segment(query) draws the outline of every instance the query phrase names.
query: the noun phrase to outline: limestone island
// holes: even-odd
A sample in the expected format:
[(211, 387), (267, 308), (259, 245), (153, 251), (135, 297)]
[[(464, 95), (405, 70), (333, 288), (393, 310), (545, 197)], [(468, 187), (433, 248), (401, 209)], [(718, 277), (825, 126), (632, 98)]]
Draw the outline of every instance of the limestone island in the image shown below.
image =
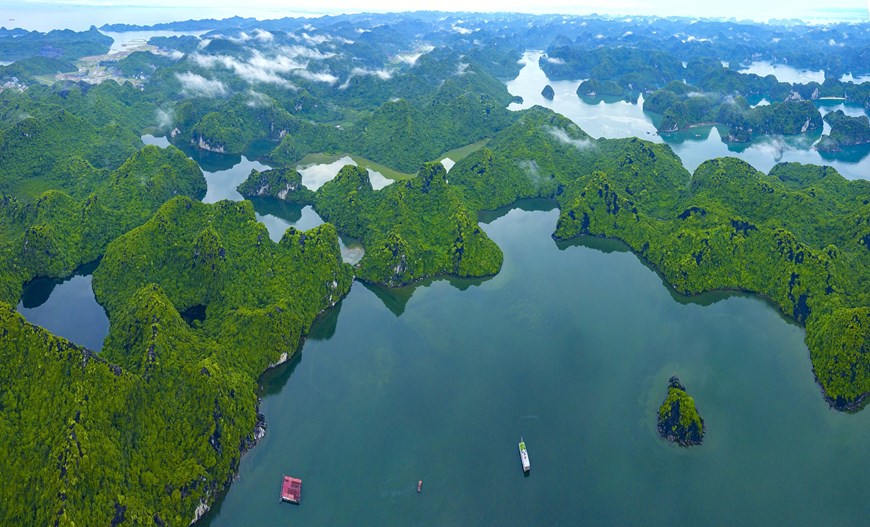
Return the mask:
[(658, 413), (658, 430), (661, 437), (669, 441), (678, 443), (680, 446), (687, 447), (701, 444), (705, 432), (704, 421), (700, 416), (696, 408), (693, 398), (686, 393), (685, 388), (676, 376), (672, 376), (669, 381), (668, 394)]
[(312, 203), (314, 199), (314, 193), (302, 185), (301, 176), (295, 169), (285, 168), (278, 168), (262, 171), (252, 170), (247, 179), (237, 187), (238, 192), (245, 198), (258, 197), (270, 197), (281, 200), (302, 204)]
[(823, 135), (820, 140), (814, 147), (818, 151), (834, 153), (842, 151), (842, 147), (870, 144), (870, 119), (865, 115), (856, 117), (848, 116), (841, 110), (828, 113), (824, 117), (824, 121), (828, 123), (831, 127), (829, 134)]
[(553, 100), (555, 95), (554, 90), (551, 85), (547, 84), (543, 89), (541, 93), (541, 95), (547, 99), (552, 101)]

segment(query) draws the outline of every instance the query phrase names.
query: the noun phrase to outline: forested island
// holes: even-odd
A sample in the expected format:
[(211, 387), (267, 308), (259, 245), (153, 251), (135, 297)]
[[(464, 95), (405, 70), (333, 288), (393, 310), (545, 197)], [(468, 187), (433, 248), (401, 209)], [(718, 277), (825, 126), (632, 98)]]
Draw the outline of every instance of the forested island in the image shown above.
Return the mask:
[(668, 393), (659, 410), (657, 428), (661, 437), (671, 442), (675, 442), (684, 447), (694, 446), (702, 443), (705, 432), (704, 419), (699, 415), (693, 398), (686, 393), (686, 388), (675, 375), (669, 379)]
[[(868, 26), (782, 26), (720, 21), (507, 15), (425, 13), (323, 16), (315, 26), (299, 18), (262, 21), (243, 18), (181, 22), (150, 28), (107, 26), (101, 30), (172, 29), (207, 31), (200, 36), (152, 37), (147, 50), (106, 58), (112, 40), (100, 32), (0, 30), (0, 85), (0, 335), (0, 472), (9, 476), (0, 490), (0, 523), (54, 525), (185, 525), (199, 518), (231, 483), (242, 455), (259, 438), (258, 377), (297, 353), (316, 318), (331, 309), (348, 293), (355, 279), (392, 288), (443, 276), (482, 278), (501, 272), (503, 252), (478, 224), (478, 213), (532, 198), (552, 199), (560, 208), (553, 239), (617, 238), (657, 271), (674, 291), (688, 295), (721, 290), (750, 292), (768, 298), (787, 318), (805, 327), (813, 371), (830, 405), (841, 411), (861, 410), (870, 388), (870, 181), (845, 179), (832, 167), (784, 163), (765, 174), (736, 158), (710, 159), (690, 173), (669, 146), (636, 138), (593, 138), (565, 116), (541, 107), (514, 112), (505, 82), (519, 73), (518, 60), (526, 49), (547, 49), (541, 63), (551, 80), (582, 78), (577, 97), (644, 99), (644, 108), (659, 115), (662, 134), (712, 122), (729, 126), (729, 141), (746, 141), (754, 134), (799, 134), (832, 126), (820, 149), (867, 143), (867, 119), (831, 113), (823, 120), (813, 101), (835, 96), (859, 108), (870, 108), (870, 83), (841, 82), (842, 73), (865, 73)], [(92, 286), (112, 325), (102, 350), (87, 350), (28, 322), (15, 309), (26, 283), (41, 277), (62, 278), (99, 259)], [(243, 196), (309, 205), (328, 223), (304, 232), (291, 228), (275, 243), (248, 201), (200, 202), (207, 189), (202, 171), (188, 155), (200, 152), (232, 156), (253, 153), (273, 169), (253, 172), (238, 189)], [(304, 187), (297, 169), (307, 154), (357, 155), (413, 176), (376, 191), (365, 168), (347, 166), (316, 191)], [(736, 71), (721, 64), (778, 59), (831, 74), (823, 83), (791, 84)], [(341, 261), (339, 234), (361, 240), (366, 255), (354, 266)], [(109, 78), (62, 80), (96, 56)], [(756, 48), (724, 35), (729, 29), (779, 41)], [(142, 144), (143, 133), (163, 135), (173, 144), (165, 149)], [(448, 173), (440, 156), (473, 145)], [(834, 50), (816, 45), (847, 34), (851, 45)], [(770, 106), (748, 104), (752, 97), (767, 97)], [(654, 31), (683, 36), (657, 39)]]

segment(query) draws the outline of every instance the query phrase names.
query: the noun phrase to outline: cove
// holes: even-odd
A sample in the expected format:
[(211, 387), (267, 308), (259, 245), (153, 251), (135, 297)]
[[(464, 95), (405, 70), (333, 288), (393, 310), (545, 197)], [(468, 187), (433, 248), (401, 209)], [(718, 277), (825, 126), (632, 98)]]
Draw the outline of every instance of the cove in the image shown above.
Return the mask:
[[(244, 525), (665, 525), (860, 524), (870, 513), (870, 489), (864, 484), (870, 465), (866, 450), (870, 413), (845, 414), (830, 410), (813, 378), (803, 329), (784, 320), (772, 307), (755, 297), (717, 293), (689, 299), (676, 294), (618, 242), (592, 239), (557, 245), (551, 238), (558, 214), (540, 201), (486, 215), (483, 227), (505, 252), (503, 271), (486, 281), (436, 280), (398, 291), (354, 284), (349, 296), (317, 322), (295, 360), (262, 375), (262, 404), (269, 430), (258, 446), (242, 458), (238, 478), (204, 522), (212, 527)], [(704, 445), (685, 450), (658, 439), (654, 417), (673, 373), (687, 385), (708, 425)], [(279, 485), (284, 472), (304, 479), (301, 506), (278, 503)], [(530, 448), (531, 477), (523, 477), (516, 445), (522, 435)], [(415, 491), (419, 479), (424, 480), (422, 495)]]
[[(55, 334), (94, 351), (102, 350), (103, 342), (109, 331), (109, 321), (104, 309), (97, 303), (91, 285), (92, 275), (99, 262), (94, 262), (78, 268), (72, 277), (62, 280), (38, 278), (25, 285), (17, 310), (30, 322), (43, 327)], [(241, 156), (235, 157), (203, 152), (191, 158), (199, 163), (207, 182), (207, 191), (202, 200), (209, 203), (224, 199), (237, 201), (243, 199), (235, 188), (245, 179), (252, 169), (269, 170), (268, 166)], [(322, 219), (310, 206), (301, 206), (272, 199), (253, 199), (257, 220), (264, 224), (272, 240), (276, 242), (280, 240), (287, 228), (292, 227), (305, 231), (324, 223)], [(357, 240), (339, 238), (343, 258), (350, 263), (357, 263), (365, 253), (362, 246)], [(144, 144), (166, 148), (171, 143), (164, 137), (145, 135), (141, 137)]]
[[(820, 132), (789, 136), (755, 136), (750, 143), (727, 144), (721, 140), (728, 133), (726, 128), (700, 127), (672, 134), (658, 135), (654, 123), (655, 115), (643, 111), (643, 96), (635, 103), (623, 101), (590, 103), (577, 96), (576, 90), (581, 81), (550, 81), (538, 64), (543, 52), (528, 51), (521, 60), (523, 67), (516, 79), (506, 82), (509, 93), (523, 97), (523, 104), (510, 104), (509, 109), (517, 110), (539, 105), (549, 108), (569, 118), (593, 137), (619, 138), (632, 136), (651, 141), (668, 143), (689, 171), (694, 171), (703, 161), (724, 156), (738, 157), (749, 163), (756, 169), (766, 173), (778, 162), (796, 162), (832, 166), (843, 176), (850, 179), (870, 179), (870, 145), (846, 148), (839, 154), (819, 153), (811, 147), (821, 136)], [(814, 101), (823, 115), (841, 108), (849, 115), (865, 115), (863, 109), (832, 101)], [(554, 87), (555, 97), (551, 102), (539, 93), (547, 83)], [(825, 123), (825, 133), (831, 129)]]
[[(185, 153), (198, 164), (203, 171), (207, 184), (207, 191), (202, 201), (206, 203), (213, 203), (224, 199), (238, 201), (244, 199), (236, 189), (248, 176), (252, 170), (264, 171), (269, 170), (269, 166), (244, 156), (233, 156), (192, 149), (184, 149)], [(293, 204), (270, 198), (255, 198), (250, 200), (254, 206), (256, 217), (267, 228), (270, 238), (276, 242), (280, 240), (287, 228), (292, 227), (304, 231), (325, 223), (312, 207)], [(363, 252), (361, 244), (356, 240), (347, 237), (338, 239), (344, 260), (355, 264), (362, 258)], [(166, 148), (170, 143), (167, 138), (145, 135), (141, 137), (144, 144)], [(334, 164), (326, 171), (334, 173), (323, 177), (333, 178), (343, 165)]]

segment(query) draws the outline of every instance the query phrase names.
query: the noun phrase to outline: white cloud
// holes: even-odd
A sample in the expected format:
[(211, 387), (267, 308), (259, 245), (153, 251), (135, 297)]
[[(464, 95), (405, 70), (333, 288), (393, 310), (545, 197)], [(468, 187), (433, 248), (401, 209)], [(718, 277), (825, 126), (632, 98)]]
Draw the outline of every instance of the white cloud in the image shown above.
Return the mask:
[(296, 46), (282, 46), (276, 49), (280, 55), (292, 58), (303, 58), (313, 60), (322, 60), (334, 57), (337, 53), (329, 52), (322, 52), (316, 48), (309, 48), (309, 47), (294, 45)]
[(255, 29), (253, 37), (258, 40), (265, 42), (270, 42), (274, 39), (274, 35), (267, 31), (259, 29)]
[(329, 73), (322, 72), (318, 73), (312, 72), (306, 69), (293, 70), (293, 74), (303, 79), (315, 82), (320, 82), (330, 84), (334, 84), (339, 81), (337, 77)]
[(372, 70), (372, 69), (356, 67), (352, 69), (351, 73), (343, 84), (340, 85), (338, 89), (343, 90), (349, 87), (349, 84), (352, 79), (357, 76), (374, 76), (382, 80), (389, 80), (393, 75), (392, 71), (385, 69)]
[(250, 98), (246, 103), (248, 107), (257, 108), (262, 108), (267, 107), (271, 105), (273, 101), (270, 97), (262, 93), (253, 90), (249, 90), (248, 94)]
[(254, 50), (249, 61), (241, 61), (233, 57), (222, 55), (207, 55), (195, 54), (190, 57), (193, 62), (205, 68), (223, 67), (232, 71), (249, 83), (262, 83), (284, 85), (291, 85), (290, 81), (279, 75), (307, 67), (307, 63), (300, 63), (287, 56), (265, 57), (259, 50)]
[(172, 110), (165, 111), (159, 108), (156, 113), (157, 121), (158, 128), (163, 129), (167, 129), (171, 126), (174, 121), (174, 118)]
[(303, 32), (299, 37), (306, 42), (312, 45), (319, 45), (329, 41), (331, 37), (324, 35), (310, 35), (307, 33)]
[(540, 171), (538, 164), (533, 160), (523, 160), (518, 163), (519, 168), (521, 168), (526, 174), (533, 184), (533, 185), (538, 186), (541, 180)]
[(386, 69), (379, 69), (375, 70), (363, 68), (354, 68), (352, 71), (352, 75), (356, 76), (359, 75), (366, 75), (375, 76), (382, 80), (389, 80), (393, 75), (391, 71)]
[(374, 190), (380, 190), (391, 184), (395, 182), (395, 180), (389, 179), (384, 176), (379, 172), (373, 170), (369, 168), (366, 169), (368, 173), (370, 182)]
[(227, 92), (226, 86), (221, 81), (217, 80), (208, 79), (192, 72), (186, 72), (184, 73), (176, 73), (176, 77), (181, 84), (184, 92), (188, 94), (198, 96), (213, 97), (224, 96)]
[(308, 80), (333, 84), (339, 80), (329, 73), (311, 73), (306, 69), (311, 60), (321, 60), (334, 56), (334, 53), (322, 52), (316, 49), (297, 45), (271, 48), (272, 53), (267, 55), (264, 51), (253, 49), (250, 56), (247, 60), (242, 60), (226, 55), (204, 55), (198, 53), (190, 56), (190, 60), (202, 67), (207, 68), (222, 67), (231, 71), (250, 84), (262, 83), (280, 85), (295, 89), (294, 85), (283, 75), (292, 73)]
[(572, 138), (564, 129), (553, 127), (545, 127), (545, 130), (552, 136), (561, 143), (569, 145), (581, 150), (589, 148), (593, 146), (593, 143), (587, 139), (578, 139)]
[(413, 51), (408, 53), (399, 54), (393, 57), (396, 62), (406, 63), (412, 67), (422, 55), (430, 52), (436, 48), (434, 46), (426, 44), (427, 45), (422, 45)]

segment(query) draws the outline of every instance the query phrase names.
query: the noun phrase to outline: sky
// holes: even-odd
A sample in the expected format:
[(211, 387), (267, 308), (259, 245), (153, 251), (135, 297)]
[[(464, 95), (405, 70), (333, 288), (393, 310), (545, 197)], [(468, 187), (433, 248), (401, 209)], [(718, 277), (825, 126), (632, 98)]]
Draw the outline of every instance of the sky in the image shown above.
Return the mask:
[(870, 0), (714, 0), (440, 0), (436, 1), (402, 0), (319, 0), (315, 1), (279, 0), (144, 0), (0, 0), (0, 25), (43, 30), (58, 28), (85, 29), (91, 24), (100, 25), (113, 22), (149, 24), (194, 18), (223, 18), (236, 15), (267, 19), (291, 16), (364, 12), (389, 12), (422, 10), (491, 12), (500, 11), (532, 13), (640, 15), (716, 17), (763, 20), (771, 18), (837, 19), (836, 9), (852, 9), (849, 19), (855, 20), (856, 9), (863, 21), (868, 21), (868, 7)]

